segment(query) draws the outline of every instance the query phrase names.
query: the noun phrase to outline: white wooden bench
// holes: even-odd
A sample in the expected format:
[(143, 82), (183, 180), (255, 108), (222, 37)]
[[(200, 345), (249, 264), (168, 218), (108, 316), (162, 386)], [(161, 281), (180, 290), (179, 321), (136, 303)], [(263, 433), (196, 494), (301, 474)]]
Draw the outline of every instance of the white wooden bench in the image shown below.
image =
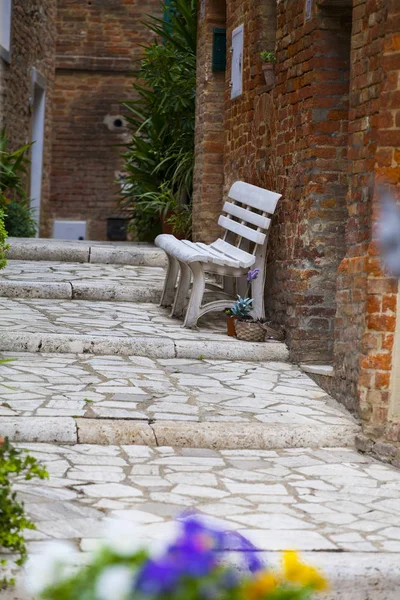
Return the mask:
[[(232, 185), (223, 208), (223, 213), (219, 218), (218, 223), (224, 230), (224, 236), (209, 245), (176, 239), (173, 235), (163, 234), (156, 237), (155, 244), (166, 252), (168, 259), (168, 266), (160, 306), (172, 306), (171, 316), (183, 316), (192, 279), (193, 283), (184, 321), (184, 327), (194, 327), (201, 316), (211, 311), (220, 310), (233, 306), (234, 300), (234, 284), (235, 278), (237, 283), (236, 291), (243, 290), (244, 282), (250, 269), (260, 269), (259, 277), (251, 283), (251, 296), (254, 300), (252, 314), (256, 318), (263, 318), (265, 314), (264, 304), (265, 264), (268, 234), (272, 216), (281, 195), (244, 182), (238, 181)], [(224, 290), (230, 293), (231, 299), (215, 301), (202, 305), (205, 288), (205, 272), (224, 276)], [(176, 284), (180, 269), (179, 285)]]

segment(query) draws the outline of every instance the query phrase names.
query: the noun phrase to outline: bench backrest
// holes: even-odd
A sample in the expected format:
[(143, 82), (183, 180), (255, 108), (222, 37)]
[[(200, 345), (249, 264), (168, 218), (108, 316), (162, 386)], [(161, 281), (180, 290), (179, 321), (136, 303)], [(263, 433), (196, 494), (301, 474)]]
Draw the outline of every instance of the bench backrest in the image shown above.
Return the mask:
[(266, 242), (271, 221), (270, 217), (274, 214), (278, 200), (282, 198), (280, 194), (240, 181), (231, 186), (228, 196), (228, 201), (225, 202), (222, 210), (223, 214), (219, 218), (218, 223), (225, 231), (222, 241), (246, 252), (257, 253), (257, 247), (263, 246)]

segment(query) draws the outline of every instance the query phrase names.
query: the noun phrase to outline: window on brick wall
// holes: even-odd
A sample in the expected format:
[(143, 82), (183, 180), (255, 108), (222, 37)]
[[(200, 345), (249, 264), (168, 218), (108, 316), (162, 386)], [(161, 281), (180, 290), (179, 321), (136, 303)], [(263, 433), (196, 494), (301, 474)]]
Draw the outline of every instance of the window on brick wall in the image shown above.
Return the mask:
[(0, 0), (0, 52), (3, 59), (8, 60), (10, 59), (11, 43), (11, 29), (12, 7), (12, 0)]

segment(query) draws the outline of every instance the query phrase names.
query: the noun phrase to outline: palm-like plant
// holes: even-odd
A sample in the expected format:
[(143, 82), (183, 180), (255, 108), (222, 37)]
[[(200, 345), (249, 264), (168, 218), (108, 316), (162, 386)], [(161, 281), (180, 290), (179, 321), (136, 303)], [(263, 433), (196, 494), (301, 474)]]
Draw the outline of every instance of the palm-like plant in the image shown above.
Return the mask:
[[(139, 75), (141, 82), (133, 85), (138, 98), (124, 104), (129, 111), (127, 120), (133, 136), (124, 155), (126, 176), (122, 196), (123, 207), (133, 211), (134, 221), (146, 218), (152, 226), (160, 213), (169, 211), (160, 210), (160, 204), (166, 200), (180, 215), (189, 213), (187, 208), (182, 210), (182, 206), (190, 206), (193, 186), (196, 65), (196, 39), (197, 13), (195, 0), (172, 0), (168, 6), (164, 6), (167, 18), (163, 20), (152, 16), (146, 26), (160, 39), (146, 48)], [(183, 219), (177, 218), (175, 223), (177, 228)], [(171, 204), (171, 195), (175, 200)]]
[(32, 217), (29, 199), (26, 193), (24, 183), (27, 172), (27, 168), (30, 162), (26, 155), (32, 144), (26, 144), (14, 151), (8, 151), (9, 140), (4, 129), (0, 131), (0, 206), (5, 227), (10, 236), (29, 237), (33, 237), (36, 232), (36, 224)]

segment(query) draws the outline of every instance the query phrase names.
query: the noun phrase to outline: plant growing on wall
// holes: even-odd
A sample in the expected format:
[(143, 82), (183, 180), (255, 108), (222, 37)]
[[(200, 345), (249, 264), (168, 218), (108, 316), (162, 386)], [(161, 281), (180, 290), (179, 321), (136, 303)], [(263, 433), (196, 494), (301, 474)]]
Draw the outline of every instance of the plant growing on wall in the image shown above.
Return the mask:
[[(16, 564), (21, 565), (25, 561), (27, 554), (23, 533), (23, 529), (35, 529), (35, 525), (26, 517), (23, 504), (19, 502), (12, 486), (14, 478), (21, 475), (26, 481), (36, 477), (43, 479), (48, 477), (46, 470), (30, 455), (25, 451), (17, 449), (11, 445), (9, 441), (0, 439), (0, 547), (20, 555)], [(14, 582), (4, 577), (0, 582), (0, 589)]]
[(0, 207), (4, 213), (4, 225), (9, 236), (22, 237), (33, 237), (36, 233), (36, 224), (32, 217), (30, 206), (30, 202), (25, 190), (24, 181), (29, 163), (29, 160), (26, 155), (32, 144), (25, 145), (12, 152), (8, 150), (9, 140), (4, 129), (0, 131)]
[(121, 197), (121, 205), (131, 214), (137, 239), (149, 239), (159, 232), (161, 220), (168, 221), (176, 234), (187, 235), (189, 227), (193, 181), (196, 67), (196, 36), (197, 19), (196, 0), (172, 0), (164, 6), (165, 19), (152, 18), (147, 24), (148, 29), (157, 35), (157, 41), (145, 48), (139, 76), (141, 82), (133, 84), (137, 98), (124, 104), (129, 112), (127, 120), (131, 133), (131, 138), (124, 156), (126, 175)]

